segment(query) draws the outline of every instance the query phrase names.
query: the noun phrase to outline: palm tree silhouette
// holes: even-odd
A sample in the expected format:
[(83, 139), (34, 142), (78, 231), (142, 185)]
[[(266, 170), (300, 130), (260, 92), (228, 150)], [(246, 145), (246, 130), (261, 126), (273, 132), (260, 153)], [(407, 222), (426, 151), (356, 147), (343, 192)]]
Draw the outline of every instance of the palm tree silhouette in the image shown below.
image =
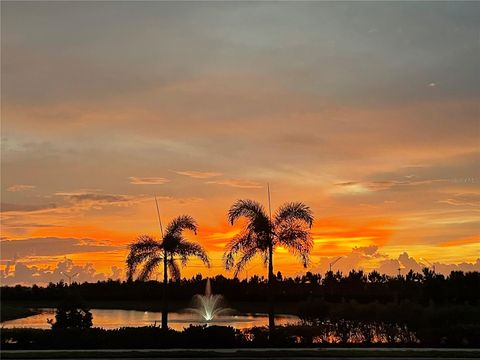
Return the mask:
[(129, 245), (129, 253), (126, 261), (127, 265), (127, 276), (130, 282), (142, 263), (143, 267), (139, 273), (137, 279), (143, 281), (149, 279), (157, 267), (163, 263), (163, 292), (162, 315), (162, 329), (168, 329), (168, 306), (167, 299), (168, 271), (172, 279), (176, 280), (180, 279), (180, 269), (177, 259), (178, 258), (183, 266), (185, 266), (190, 256), (198, 257), (205, 265), (210, 266), (209, 258), (203, 247), (198, 244), (190, 242), (183, 237), (183, 231), (188, 230), (193, 231), (196, 235), (197, 229), (197, 224), (191, 216), (183, 215), (173, 219), (168, 225), (161, 241), (158, 241), (147, 235), (142, 235), (133, 243)]
[(273, 255), (275, 247), (280, 246), (285, 247), (299, 257), (305, 268), (309, 262), (309, 254), (313, 246), (313, 242), (310, 235), (310, 230), (314, 220), (312, 212), (308, 206), (301, 202), (285, 203), (278, 209), (273, 218), (269, 217), (261, 204), (252, 200), (238, 200), (233, 204), (228, 213), (228, 220), (233, 225), (236, 220), (243, 217), (247, 220), (241, 232), (227, 243), (224, 255), (224, 262), (227, 270), (234, 269), (235, 277), (255, 255), (259, 254), (263, 257), (264, 263), (268, 265), (268, 278), (270, 298), (269, 315), (269, 328), (271, 333), (274, 328), (273, 291), (273, 283), (275, 278), (273, 268)]

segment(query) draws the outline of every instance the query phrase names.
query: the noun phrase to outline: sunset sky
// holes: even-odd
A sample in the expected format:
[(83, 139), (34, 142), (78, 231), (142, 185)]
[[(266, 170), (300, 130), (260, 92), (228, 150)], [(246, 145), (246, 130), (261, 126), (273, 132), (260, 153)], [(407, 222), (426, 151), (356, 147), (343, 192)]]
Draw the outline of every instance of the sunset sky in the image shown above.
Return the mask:
[[(157, 195), (164, 224), (176, 215), (191, 214), (199, 223), (199, 235), (187, 235), (206, 247), (214, 265), (208, 270), (193, 260), (181, 275), (233, 275), (222, 268), (224, 245), (238, 230), (227, 223), (226, 212), (235, 199), (248, 198), (267, 204), (266, 182), (270, 183), (273, 209), (287, 201), (303, 201), (311, 207), (316, 219), (311, 233), (315, 242), (310, 270), (324, 273), (332, 259), (342, 256), (333, 269), (375, 269), (392, 274), (435, 264), (437, 271), (447, 273), (452, 269), (480, 270), (480, 2), (337, 3), (161, 2), (1, 2), (1, 151), (1, 284), (57, 282), (64, 277), (60, 271), (80, 272), (79, 281), (124, 277), (126, 246), (141, 234), (160, 236), (153, 195)], [(295, 257), (278, 248), (274, 270), (293, 276), (305, 272)], [(247, 274), (267, 274), (260, 260), (251, 263)]]

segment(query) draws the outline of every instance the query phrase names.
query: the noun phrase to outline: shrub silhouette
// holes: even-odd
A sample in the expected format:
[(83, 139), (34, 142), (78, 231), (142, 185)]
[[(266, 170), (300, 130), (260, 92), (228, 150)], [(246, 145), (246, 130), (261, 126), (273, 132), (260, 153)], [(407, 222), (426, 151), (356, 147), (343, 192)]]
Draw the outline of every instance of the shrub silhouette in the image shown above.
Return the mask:
[(57, 307), (55, 315), (55, 322), (51, 319), (46, 320), (52, 325), (52, 330), (63, 329), (84, 329), (92, 327), (93, 323), (93, 317), (91, 313), (79, 299), (72, 296), (70, 296), (65, 300)]

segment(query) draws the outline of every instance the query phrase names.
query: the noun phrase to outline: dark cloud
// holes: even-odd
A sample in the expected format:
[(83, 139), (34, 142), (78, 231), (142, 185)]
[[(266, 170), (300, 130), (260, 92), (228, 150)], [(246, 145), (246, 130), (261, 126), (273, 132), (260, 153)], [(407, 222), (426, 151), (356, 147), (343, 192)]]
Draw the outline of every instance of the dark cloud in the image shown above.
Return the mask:
[(90, 239), (58, 238), (56, 237), (46, 237), (44, 238), (34, 238), (15, 240), (7, 240), (3, 239), (0, 241), (1, 255), (1, 259), (6, 260), (20, 259), (25, 257), (46, 256), (59, 256), (77, 253), (110, 251), (119, 249), (121, 247), (112, 245), (109, 241), (101, 241)]
[(73, 202), (88, 202), (109, 203), (113, 203), (126, 202), (132, 199), (130, 196), (122, 195), (107, 194), (91, 193), (57, 193), (57, 195), (62, 196)]
[(2, 203), (1, 206), (1, 212), (33, 212), (37, 211), (54, 209), (58, 206), (52, 203), (50, 204), (30, 205), (24, 204)]
[(349, 186), (358, 185), (359, 183), (352, 181), (344, 181), (346, 182), (341, 182), (334, 184), (337, 186)]
[(19, 222), (6, 220), (2, 223), (4, 223), (4, 225), (8, 225), (9, 228), (51, 228), (60, 227), (59, 225), (51, 224), (39, 223), (35, 223)]

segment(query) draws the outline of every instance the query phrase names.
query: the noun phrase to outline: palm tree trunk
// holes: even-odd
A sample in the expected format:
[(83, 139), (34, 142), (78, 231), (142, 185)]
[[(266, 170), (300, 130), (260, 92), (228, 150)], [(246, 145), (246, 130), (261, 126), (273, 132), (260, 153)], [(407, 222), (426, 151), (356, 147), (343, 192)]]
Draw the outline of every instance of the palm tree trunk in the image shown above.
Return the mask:
[(273, 260), (273, 245), (269, 245), (269, 259), (268, 270), (269, 304), (269, 327), (270, 339), (275, 327), (274, 314), (274, 283)]
[(164, 330), (168, 330), (168, 309), (167, 290), (168, 284), (167, 263), (167, 253), (165, 250), (163, 259), (164, 261), (163, 265), (164, 269), (163, 270), (164, 274), (163, 285), (162, 310), (162, 329)]

